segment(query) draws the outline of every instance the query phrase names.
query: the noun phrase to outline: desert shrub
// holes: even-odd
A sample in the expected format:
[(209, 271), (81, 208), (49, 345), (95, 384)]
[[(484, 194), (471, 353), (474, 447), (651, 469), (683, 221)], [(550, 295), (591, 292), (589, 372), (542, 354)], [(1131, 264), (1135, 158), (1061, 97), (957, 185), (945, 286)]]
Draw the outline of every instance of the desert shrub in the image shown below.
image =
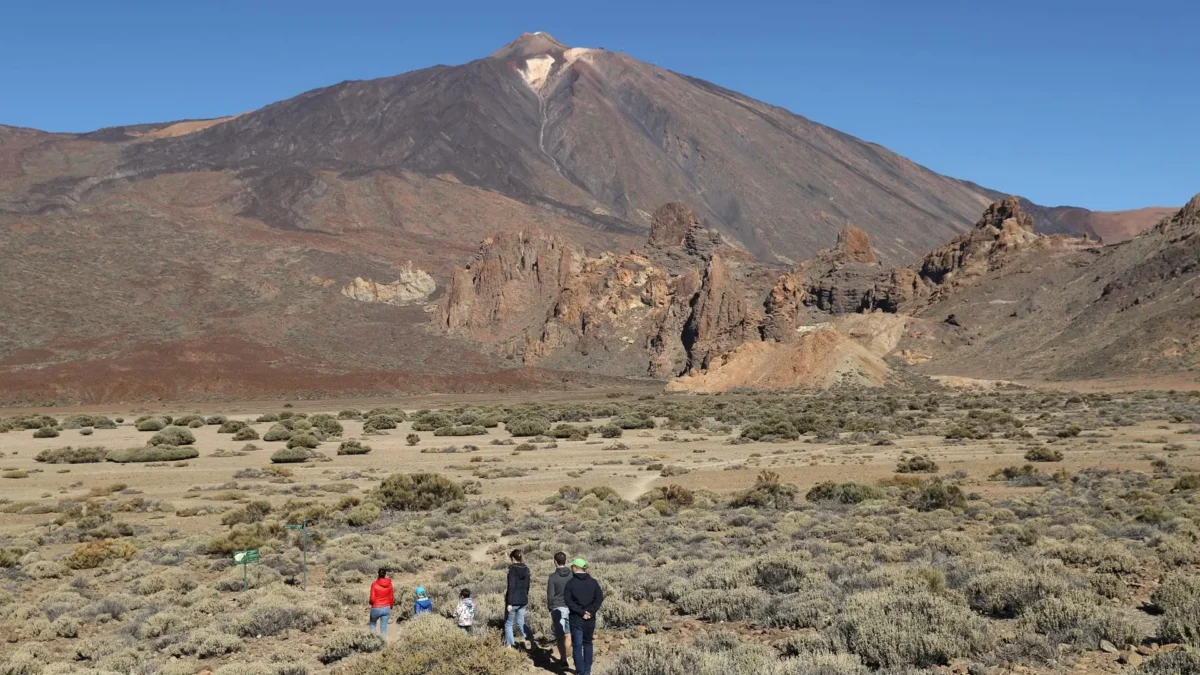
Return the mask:
[(386, 640), (377, 633), (364, 629), (345, 629), (335, 633), (326, 639), (322, 647), (322, 652), (319, 658), (322, 663), (327, 665), (343, 659), (355, 654), (377, 652), (383, 649), (386, 645)]
[(41, 450), (35, 457), (35, 461), (52, 464), (71, 464), (96, 463), (104, 461), (106, 452), (105, 448), (97, 446), (88, 446), (75, 448), (68, 446), (62, 448)]
[(800, 434), (791, 421), (785, 419), (771, 418), (749, 424), (741, 430), (741, 437), (756, 441), (778, 439), (797, 440)]
[(613, 438), (620, 438), (623, 434), (623, 429), (620, 427), (613, 424), (609, 424), (602, 426), (599, 430), (602, 438), (610, 439)]
[(152, 417), (137, 422), (135, 426), (138, 431), (151, 432), (155, 432), (163, 430), (168, 424), (164, 418)]
[(952, 510), (966, 508), (966, 496), (958, 486), (940, 482), (936, 482), (926, 486), (917, 499), (916, 508), (921, 511)]
[(273, 463), (301, 463), (307, 461), (311, 456), (309, 449), (302, 447), (290, 447), (281, 449), (271, 455), (270, 460)]
[(1045, 446), (1040, 446), (1029, 450), (1024, 455), (1025, 460), (1033, 462), (1058, 462), (1063, 460), (1064, 454), (1059, 450)]
[(344, 432), (344, 428), (333, 416), (326, 414), (317, 414), (310, 417), (308, 421), (312, 424), (312, 428), (318, 431), (328, 437), (340, 437)]
[(348, 440), (341, 443), (337, 451), (337, 455), (363, 455), (371, 452), (371, 447), (363, 444), (359, 441), (355, 440)]
[(260, 436), (254, 429), (248, 426), (245, 426), (233, 434), (233, 440), (238, 441), (248, 441), (259, 440)]
[(377, 520), (381, 513), (381, 509), (379, 505), (373, 502), (367, 502), (355, 506), (348, 511), (346, 515), (346, 523), (353, 527), (362, 527), (371, 524)]
[(376, 655), (355, 659), (344, 666), (340, 675), (508, 675), (522, 663), (522, 657), (513, 650), (505, 649), (494, 636), (481, 636), (469, 635), (441, 617), (424, 616), (400, 624), (393, 630), (396, 635), (391, 644)]
[(90, 427), (86, 427), (79, 430), (80, 435), (89, 436), (94, 433), (94, 429)]
[(269, 537), (279, 533), (272, 530), (269, 524), (257, 523), (252, 525), (236, 525), (228, 532), (210, 538), (203, 547), (205, 552), (214, 555), (228, 555), (235, 551), (259, 548), (266, 542)]
[(364, 417), (360, 411), (353, 409), (346, 409), (339, 412), (336, 417), (340, 420), (359, 420)]
[(508, 420), (505, 424), (505, 428), (513, 437), (527, 437), (538, 436), (546, 433), (550, 427), (550, 422), (542, 417), (531, 416)]
[(275, 424), (264, 434), (262, 440), (269, 442), (284, 441), (289, 440), (293, 432), (289, 428), (281, 424)]
[(368, 433), (397, 428), (397, 424), (392, 417), (383, 415), (376, 415), (370, 417), (364, 424), (363, 431)]
[(22, 469), (8, 469), (10, 470), (5, 470), (0, 474), (0, 478), (11, 479), (23, 479), (28, 477), (29, 473)]
[(992, 638), (986, 621), (964, 607), (934, 594), (922, 592), (901, 593), (890, 590), (874, 590), (855, 594), (846, 601), (842, 611), (830, 628), (831, 635), (842, 649), (860, 655), (868, 666), (879, 668), (914, 666), (923, 668), (948, 664), (950, 660), (970, 656), (986, 651), (992, 645)]
[(280, 420), (280, 416), (275, 413), (265, 413), (256, 418), (256, 422), (261, 423), (273, 422), (277, 422)]
[(81, 625), (80, 619), (70, 616), (60, 616), (52, 622), (51, 629), (54, 633), (56, 637), (69, 638), (74, 638), (78, 636)]
[(1200, 675), (1200, 652), (1177, 649), (1176, 650), (1159, 652), (1151, 659), (1141, 664), (1136, 671), (1136, 675)]
[(56, 428), (49, 426), (38, 428), (33, 434), (33, 438), (51, 438), (58, 437), (60, 434)]
[(244, 647), (244, 642), (235, 636), (208, 628), (201, 628), (190, 632), (182, 642), (172, 647), (170, 651), (176, 655), (193, 655), (198, 658), (205, 659), (220, 656), (239, 651)]
[(195, 458), (199, 456), (199, 452), (195, 447), (168, 445), (137, 447), (109, 451), (106, 457), (106, 461), (118, 463), (163, 462), (186, 460)]
[(171, 426), (157, 433), (148, 441), (149, 445), (158, 446), (182, 446), (194, 444), (196, 440), (194, 435), (187, 428)]
[(234, 631), (241, 637), (272, 636), (291, 629), (306, 632), (333, 621), (333, 614), (326, 608), (284, 597), (268, 596), (249, 607), (234, 623)]
[(1052, 597), (1066, 592), (1066, 584), (1054, 578), (1027, 570), (998, 570), (974, 576), (967, 583), (964, 592), (972, 609), (984, 614), (999, 618), (1015, 618), (1027, 608), (1048, 597)]
[(224, 425), (228, 420), (226, 416), (220, 415), (213, 415), (215, 416), (210, 416), (205, 419), (205, 425)]
[(79, 570), (84, 569), (94, 569), (114, 560), (127, 560), (133, 557), (137, 552), (137, 548), (127, 541), (121, 540), (100, 540), (85, 543), (77, 547), (69, 554), (63, 558), (62, 562), (71, 569)]
[(245, 422), (238, 420), (228, 420), (220, 425), (217, 433), (226, 434), (233, 434), (247, 427)]
[(856, 504), (869, 500), (883, 498), (883, 491), (877, 488), (851, 481), (841, 483), (825, 482), (813, 487), (806, 495), (806, 500), (812, 502), (832, 501), (844, 504)]
[(1190, 574), (1177, 573), (1167, 576), (1151, 595), (1151, 601), (1162, 613), (1159, 625), (1159, 638), (1164, 641), (1177, 642), (1200, 646), (1200, 579)]
[(896, 473), (936, 473), (939, 469), (937, 464), (932, 458), (922, 455), (903, 458), (897, 463)]
[(449, 414), (438, 411), (425, 411), (417, 414), (411, 426), (414, 431), (433, 431), (440, 428), (454, 425), (455, 421)]
[(778, 508), (787, 508), (794, 502), (798, 492), (797, 485), (789, 483), (782, 483), (778, 474), (769, 470), (763, 470), (756, 478), (754, 487), (735, 495), (730, 503), (734, 508), (746, 506)]
[(708, 621), (736, 621), (753, 620), (761, 618), (771, 602), (770, 596), (759, 588), (733, 588), (715, 592), (709, 589), (700, 589), (686, 593), (677, 599), (676, 604), (683, 613), (696, 615)]
[(221, 521), (222, 525), (229, 527), (237, 524), (249, 524), (261, 522), (272, 510), (271, 504), (267, 501), (263, 500), (257, 500), (248, 504), (242, 508), (227, 512), (222, 515)]
[(316, 449), (320, 444), (320, 440), (314, 435), (307, 433), (296, 433), (289, 438), (286, 445), (287, 449)]
[(605, 628), (621, 629), (643, 626), (649, 634), (661, 631), (663, 622), (667, 615), (664, 607), (648, 604), (637, 604), (625, 601), (616, 597), (606, 598), (600, 615)]
[(647, 414), (642, 413), (617, 416), (611, 420), (611, 424), (625, 430), (644, 429), (654, 429), (656, 425), (654, 419)]
[(438, 428), (433, 432), (435, 436), (465, 436), (484, 435), (488, 432), (484, 427), (475, 425), (455, 425), (451, 426), (446, 426)]
[(1031, 463), (1019, 467), (1013, 466), (998, 469), (990, 475), (990, 480), (1002, 480), (1015, 487), (1039, 487), (1051, 485), (1057, 483), (1065, 483), (1068, 477), (1064, 470), (1049, 474), (1036, 469)]
[(450, 502), (462, 499), (464, 495), (464, 489), (459, 483), (438, 474), (426, 473), (413, 473), (411, 474), (393, 474), (384, 479), (378, 490), (379, 497), (384, 507), (396, 510), (409, 511), (426, 511), (438, 508)]
[(71, 575), (69, 569), (61, 563), (49, 561), (36, 561), (22, 566), (22, 572), (31, 578), (36, 579), (57, 579)]
[(1029, 607), (1022, 616), (1022, 622), (1029, 628), (1044, 635), (1053, 643), (1066, 643), (1092, 649), (1103, 639), (1118, 645), (1140, 642), (1141, 632), (1137, 625), (1117, 610), (1097, 604), (1099, 597), (1092, 594), (1075, 593), (1067, 596), (1046, 598)]
[(1173, 487), (1173, 491), (1184, 491), (1200, 489), (1200, 474), (1187, 474), (1177, 479)]

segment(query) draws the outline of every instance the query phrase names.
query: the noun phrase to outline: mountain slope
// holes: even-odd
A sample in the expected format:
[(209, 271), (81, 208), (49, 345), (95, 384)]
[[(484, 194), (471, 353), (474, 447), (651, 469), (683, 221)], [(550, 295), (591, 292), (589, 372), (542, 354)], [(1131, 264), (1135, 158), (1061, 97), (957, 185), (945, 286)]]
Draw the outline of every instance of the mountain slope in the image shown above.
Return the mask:
[(439, 66), (379, 80), (347, 82), (303, 94), (186, 136), (133, 145), (126, 151), (121, 169), (142, 175), (203, 170), (236, 170), (248, 178), (255, 192), (251, 213), (280, 228), (304, 219), (295, 209), (314, 189), (313, 170), (326, 169), (348, 175), (401, 170), (447, 176), (533, 204), (551, 206), (592, 225), (627, 231), (645, 231), (652, 210), (666, 201), (685, 200), (694, 205), (705, 222), (757, 254), (798, 260), (818, 252), (830, 233), (852, 223), (870, 232), (886, 257), (906, 261), (967, 226), (988, 201), (969, 186), (927, 170), (887, 150), (720, 87), (600, 49), (569, 49), (544, 34), (526, 35), (492, 55), (460, 66)]

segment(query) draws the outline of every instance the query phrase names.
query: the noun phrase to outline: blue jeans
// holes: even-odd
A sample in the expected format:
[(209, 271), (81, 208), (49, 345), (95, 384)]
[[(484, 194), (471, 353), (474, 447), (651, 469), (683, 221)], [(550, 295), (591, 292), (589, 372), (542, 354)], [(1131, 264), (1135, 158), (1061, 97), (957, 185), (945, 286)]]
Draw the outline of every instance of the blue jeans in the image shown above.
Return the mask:
[(593, 636), (596, 624), (594, 620), (572, 622), (571, 630), (573, 658), (577, 675), (590, 675), (593, 661)]
[(391, 607), (383, 607), (379, 608), (372, 608), (370, 612), (369, 628), (374, 631), (378, 621), (379, 629), (379, 633), (386, 638), (391, 611)]
[(519, 624), (525, 637), (532, 643), (533, 641), (533, 633), (526, 621), (527, 606), (512, 606), (512, 610), (507, 612), (505, 621), (504, 634), (504, 644), (511, 647), (515, 645), (514, 632), (514, 623)]

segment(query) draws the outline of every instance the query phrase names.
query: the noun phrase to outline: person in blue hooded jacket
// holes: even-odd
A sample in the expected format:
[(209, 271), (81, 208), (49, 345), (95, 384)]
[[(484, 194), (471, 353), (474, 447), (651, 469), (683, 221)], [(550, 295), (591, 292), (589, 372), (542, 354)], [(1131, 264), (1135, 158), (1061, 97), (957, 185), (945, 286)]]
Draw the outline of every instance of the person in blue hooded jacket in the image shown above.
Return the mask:
[(427, 596), (425, 588), (422, 585), (416, 588), (415, 594), (416, 596), (414, 604), (414, 616), (419, 616), (423, 614), (433, 614), (433, 608), (432, 602)]

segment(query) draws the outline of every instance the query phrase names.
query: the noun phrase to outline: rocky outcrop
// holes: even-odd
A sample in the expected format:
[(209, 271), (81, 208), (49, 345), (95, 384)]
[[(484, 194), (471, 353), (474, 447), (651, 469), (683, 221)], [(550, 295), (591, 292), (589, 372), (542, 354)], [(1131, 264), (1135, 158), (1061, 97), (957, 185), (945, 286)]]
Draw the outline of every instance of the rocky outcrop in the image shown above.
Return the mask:
[(732, 271), (719, 254), (713, 255), (705, 271), (700, 289), (682, 335), (683, 345), (688, 353), (688, 370), (706, 369), (713, 358), (729, 352), (745, 341), (758, 338), (758, 324), (761, 318), (751, 307), (746, 297), (746, 291), (736, 280)]
[(1039, 236), (1034, 231), (1034, 219), (1022, 210), (1019, 200), (1015, 197), (1008, 197), (1003, 200), (991, 204), (971, 231), (960, 235), (926, 255), (918, 265), (918, 272), (922, 278), (935, 285), (951, 282), (959, 278), (984, 272), (1007, 254), (1029, 245), (1038, 240)]
[(868, 233), (861, 229), (851, 225), (844, 228), (839, 232), (833, 252), (846, 262), (852, 262), (870, 264), (876, 264), (880, 262), (871, 246)]
[(436, 289), (436, 283), (430, 275), (422, 270), (413, 268), (411, 262), (400, 270), (399, 279), (392, 283), (380, 283), (358, 277), (341, 289), (342, 295), (363, 302), (370, 302), (401, 306), (425, 302)]
[(647, 244), (650, 249), (655, 249), (672, 254), (681, 254), (707, 261), (716, 250), (728, 245), (718, 232), (705, 228), (700, 222), (696, 214), (687, 206), (677, 201), (663, 205), (654, 211), (652, 218), (650, 235)]
[(478, 253), (465, 267), (454, 272), (438, 308), (437, 321), (442, 329), (452, 334), (466, 334), (481, 342), (498, 343), (521, 335), (532, 325), (540, 324), (557, 299), (560, 290), (571, 277), (577, 260), (582, 255), (556, 237), (538, 233), (502, 233), (484, 241)]
[(656, 209), (652, 215), (650, 234), (648, 242), (650, 246), (663, 248), (682, 246), (689, 231), (694, 227), (700, 227), (698, 216), (688, 207), (680, 202), (672, 202), (663, 205)]
[(907, 321), (905, 317), (877, 313), (868, 315), (849, 315), (800, 333), (795, 339), (786, 343), (771, 341), (749, 341), (712, 360), (707, 369), (680, 376), (666, 386), (668, 391), (720, 392), (735, 389), (786, 390), (800, 388), (821, 388), (841, 384), (854, 384), (862, 386), (880, 386), (887, 381), (891, 371), (883, 357), (893, 349), (901, 337)]
[(867, 232), (849, 225), (841, 231), (833, 248), (822, 251), (816, 258), (805, 262), (780, 277), (764, 303), (766, 315), (761, 332), (764, 338), (779, 341), (791, 341), (806, 309), (837, 315), (861, 312), (869, 302), (868, 297), (886, 273), (872, 247)]

